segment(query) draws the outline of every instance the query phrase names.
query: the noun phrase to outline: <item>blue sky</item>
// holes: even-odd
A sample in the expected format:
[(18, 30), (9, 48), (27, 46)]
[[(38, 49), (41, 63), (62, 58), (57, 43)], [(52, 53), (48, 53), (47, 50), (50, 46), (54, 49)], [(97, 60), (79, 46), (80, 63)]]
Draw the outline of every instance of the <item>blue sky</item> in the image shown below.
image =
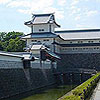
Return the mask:
[(61, 25), (61, 28), (56, 30), (60, 30), (79, 29), (85, 29), (96, 28), (100, 28), (100, 0), (0, 0), (0, 31), (6, 31), (4, 32), (15, 31), (24, 32), (26, 34), (30, 32), (30, 28), (24, 25), (24, 21), (27, 21), (31, 19), (32, 13), (34, 14), (39, 13), (50, 13), (55, 12), (55, 15), (57, 23)]

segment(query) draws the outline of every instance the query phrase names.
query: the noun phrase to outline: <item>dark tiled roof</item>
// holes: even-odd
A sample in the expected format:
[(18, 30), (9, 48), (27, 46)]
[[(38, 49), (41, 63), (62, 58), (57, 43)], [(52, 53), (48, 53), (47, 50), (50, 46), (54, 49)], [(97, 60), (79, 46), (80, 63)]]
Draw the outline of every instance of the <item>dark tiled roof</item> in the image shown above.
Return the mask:
[(22, 39), (35, 38), (54, 38), (58, 36), (59, 35), (53, 34), (55, 33), (46, 32), (44, 33), (31, 33), (28, 35), (22, 37)]
[(55, 31), (55, 33), (68, 33), (81, 32), (96, 32), (100, 31), (100, 29), (85, 29), (81, 30), (65, 30), (59, 31)]
[(61, 37), (62, 39), (67, 40), (78, 40), (91, 39), (100, 39), (100, 29), (90, 29), (86, 30), (75, 30), (61, 31), (56, 31), (55, 33)]
[(29, 25), (34, 24), (32, 25), (39, 24), (43, 24), (50, 23), (54, 23), (59, 27), (61, 26), (59, 25), (55, 22), (54, 14), (52, 13), (50, 14), (33, 14), (32, 19), (32, 20), (24, 23), (25, 25)]

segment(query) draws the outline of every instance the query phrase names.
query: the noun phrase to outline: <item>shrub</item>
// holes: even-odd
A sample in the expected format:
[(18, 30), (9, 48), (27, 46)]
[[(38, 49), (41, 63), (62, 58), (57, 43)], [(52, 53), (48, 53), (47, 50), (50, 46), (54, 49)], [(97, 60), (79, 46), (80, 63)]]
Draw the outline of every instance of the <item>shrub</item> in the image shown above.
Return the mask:
[(60, 100), (83, 100), (88, 97), (89, 94), (91, 94), (91, 91), (94, 89), (98, 82), (100, 77), (100, 73), (98, 73), (92, 77), (82, 84), (77, 87), (73, 90), (72, 91), (72, 95), (66, 96), (65, 95), (63, 99)]
[(80, 97), (79, 96), (71, 95), (66, 97), (62, 100), (80, 100)]

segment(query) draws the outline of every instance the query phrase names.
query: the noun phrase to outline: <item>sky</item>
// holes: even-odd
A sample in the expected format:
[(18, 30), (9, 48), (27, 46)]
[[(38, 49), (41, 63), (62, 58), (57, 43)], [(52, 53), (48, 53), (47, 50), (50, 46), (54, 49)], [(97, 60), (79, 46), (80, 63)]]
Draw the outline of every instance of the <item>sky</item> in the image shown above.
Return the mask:
[(55, 17), (56, 21), (60, 26), (61, 24), (61, 28), (55, 30), (68, 30), (85, 29), (95, 29), (100, 28), (100, 0), (0, 0), (0, 32), (10, 32), (12, 31), (23, 32), (26, 34), (30, 33), (30, 28), (24, 25), (24, 22), (27, 21), (31, 20), (33, 14), (50, 13), (55, 13)]

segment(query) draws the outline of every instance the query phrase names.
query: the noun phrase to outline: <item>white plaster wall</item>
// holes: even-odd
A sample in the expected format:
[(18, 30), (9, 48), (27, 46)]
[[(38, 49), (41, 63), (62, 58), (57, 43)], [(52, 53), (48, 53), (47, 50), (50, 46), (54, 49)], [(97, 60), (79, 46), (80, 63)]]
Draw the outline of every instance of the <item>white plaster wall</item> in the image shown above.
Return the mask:
[[(90, 47), (85, 46), (83, 47), (61, 47), (60, 53), (62, 54), (71, 53), (100, 53), (100, 46), (88, 46)], [(97, 50), (97, 48), (98, 48), (98, 49)]]
[(40, 68), (40, 61), (38, 60), (34, 60), (36, 61), (31, 61), (31, 68)]
[(27, 39), (27, 46), (30, 45), (31, 41), (31, 39)]
[(0, 55), (0, 60), (11, 61), (17, 61), (22, 62), (21, 58), (22, 59), (23, 58), (13, 57), (4, 55)]
[(60, 53), (61, 51), (60, 50), (60, 46), (56, 45), (55, 46), (55, 52)]
[(43, 69), (41, 68), (46, 69), (50, 69), (51, 67), (51, 61), (42, 61), (42, 68), (40, 65), (40, 61), (38, 60), (34, 60), (36, 61), (31, 61), (31, 68), (38, 68)]
[(49, 25), (47, 24), (43, 24), (45, 25), (34, 25), (33, 28), (33, 32), (38, 32), (42, 33), (38, 30), (40, 29), (44, 29), (45, 30), (41, 32), (49, 32)]
[[(28, 39), (27, 41), (27, 45), (29, 45), (33, 43), (37, 43), (35, 42), (32, 42), (32, 40), (37, 40), (38, 43), (39, 40), (42, 44), (51, 45), (52, 42), (53, 44), (53, 38), (37, 38), (33, 39)], [(43, 41), (45, 40), (50, 40), (48, 41)]]
[(21, 59), (23, 58), (20, 58), (12, 56), (4, 55), (0, 55), (0, 68), (3, 69), (16, 68), (23, 68), (23, 63)]
[(34, 54), (38, 54), (39, 55), (40, 54), (40, 50), (32, 50), (31, 53)]
[[(82, 43), (89, 43), (89, 41), (90, 41), (91, 44), (91, 41), (93, 41), (93, 43), (100, 43), (100, 39), (96, 40), (68, 40), (64, 41), (64, 40), (59, 42), (62, 44), (67, 44), (77, 43), (82, 41)], [(72, 42), (73, 43), (71, 43), (71, 42)]]
[(51, 31), (53, 34), (55, 29), (53, 24), (51, 24)]
[(23, 68), (23, 63), (19, 61), (12, 61), (0, 60), (0, 69), (4, 69), (17, 68)]

